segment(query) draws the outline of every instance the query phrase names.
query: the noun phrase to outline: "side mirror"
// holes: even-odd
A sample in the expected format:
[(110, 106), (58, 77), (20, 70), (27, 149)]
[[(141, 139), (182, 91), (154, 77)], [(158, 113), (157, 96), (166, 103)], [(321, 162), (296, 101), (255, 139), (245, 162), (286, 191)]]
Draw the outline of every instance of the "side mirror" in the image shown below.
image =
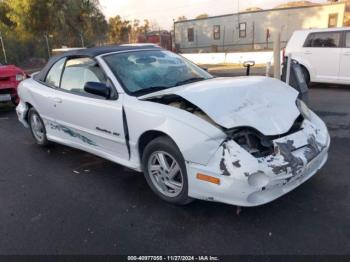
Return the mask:
[(209, 69), (206, 67), (200, 67), (201, 69), (208, 72)]
[(106, 97), (104, 98), (109, 98), (111, 93), (111, 90), (106, 84), (98, 82), (86, 82), (84, 88), (85, 92), (99, 96)]

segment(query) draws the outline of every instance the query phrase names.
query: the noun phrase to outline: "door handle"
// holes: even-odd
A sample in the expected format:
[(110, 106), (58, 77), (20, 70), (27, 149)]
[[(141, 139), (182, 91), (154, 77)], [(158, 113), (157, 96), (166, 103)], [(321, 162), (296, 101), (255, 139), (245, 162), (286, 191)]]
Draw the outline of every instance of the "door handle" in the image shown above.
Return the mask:
[(62, 99), (56, 97), (52, 99), (55, 101), (53, 102), (58, 103), (62, 103)]
[(350, 56), (350, 52), (346, 52), (345, 51), (344, 56)]
[(310, 51), (305, 51), (304, 54), (312, 54), (312, 52)]

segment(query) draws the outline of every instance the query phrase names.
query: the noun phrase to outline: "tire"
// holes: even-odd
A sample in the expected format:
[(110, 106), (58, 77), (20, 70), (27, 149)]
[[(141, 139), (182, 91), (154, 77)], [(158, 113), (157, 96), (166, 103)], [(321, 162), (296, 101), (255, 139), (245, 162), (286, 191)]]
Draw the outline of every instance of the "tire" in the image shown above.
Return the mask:
[[(149, 186), (156, 195), (167, 202), (178, 205), (185, 205), (193, 201), (192, 199), (188, 197), (188, 181), (185, 162), (183, 157), (180, 151), (174, 142), (170, 138), (163, 136), (165, 137), (158, 137), (152, 141), (145, 147), (142, 158), (142, 164), (145, 177)], [(164, 168), (165, 166), (169, 167), (168, 169)], [(167, 163), (164, 165), (164, 160)]]
[(19, 98), (17, 97), (13, 98), (12, 97), (11, 101), (14, 106), (18, 106), (19, 102)]
[(33, 108), (31, 108), (28, 113), (28, 121), (31, 132), (32, 135), (38, 145), (43, 146), (48, 146), (49, 144), (49, 142), (46, 135), (46, 131), (44, 123), (37, 111)]

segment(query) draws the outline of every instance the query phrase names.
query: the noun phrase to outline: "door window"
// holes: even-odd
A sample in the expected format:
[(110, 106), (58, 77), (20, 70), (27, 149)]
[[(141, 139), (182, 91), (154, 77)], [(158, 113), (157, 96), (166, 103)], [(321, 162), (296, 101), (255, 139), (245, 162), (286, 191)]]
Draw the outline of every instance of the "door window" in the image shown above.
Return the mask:
[(188, 42), (193, 42), (194, 40), (194, 29), (192, 28), (188, 28), (187, 35), (188, 33)]
[(328, 27), (330, 28), (337, 27), (338, 21), (338, 14), (330, 14), (329, 16), (328, 23)]
[(308, 37), (304, 45), (304, 47), (326, 48), (336, 48), (340, 46), (341, 33), (339, 32), (323, 32), (319, 33), (311, 33)]
[(348, 32), (346, 32), (345, 46), (346, 48), (350, 48), (350, 31)]
[(60, 60), (53, 65), (46, 77), (45, 82), (46, 83), (51, 86), (58, 88), (60, 84), (60, 81), (62, 72), (64, 65), (66, 59), (64, 58)]
[(77, 58), (75, 59), (71, 59), (67, 61), (63, 74), (61, 84), (61, 89), (74, 93), (79, 94), (88, 94), (84, 91), (84, 87), (87, 82), (95, 82), (106, 83), (107, 80), (105, 75), (97, 63), (93, 60), (89, 58)]
[(220, 25), (214, 25), (213, 30), (214, 41), (215, 40), (220, 40)]

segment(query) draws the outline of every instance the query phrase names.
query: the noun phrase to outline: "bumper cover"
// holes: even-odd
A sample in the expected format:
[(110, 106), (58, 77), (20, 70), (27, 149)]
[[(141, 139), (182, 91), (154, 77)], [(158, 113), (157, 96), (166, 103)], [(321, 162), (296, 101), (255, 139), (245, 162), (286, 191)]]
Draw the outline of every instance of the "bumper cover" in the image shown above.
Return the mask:
[[(300, 131), (273, 141), (275, 146), (275, 154), (262, 158), (256, 158), (252, 156), (233, 141), (226, 141), (213, 158), (208, 166), (203, 166), (189, 162), (187, 166), (189, 185), (189, 195), (194, 198), (231, 204), (241, 206), (256, 206), (265, 204), (274, 200), (280, 197), (294, 189), (316, 174), (319, 169), (327, 162), (330, 139), (326, 126), (317, 116), (313, 114), (313, 122), (304, 120), (303, 129)], [(221, 179), (219, 185), (210, 183), (196, 179), (198, 172)]]

